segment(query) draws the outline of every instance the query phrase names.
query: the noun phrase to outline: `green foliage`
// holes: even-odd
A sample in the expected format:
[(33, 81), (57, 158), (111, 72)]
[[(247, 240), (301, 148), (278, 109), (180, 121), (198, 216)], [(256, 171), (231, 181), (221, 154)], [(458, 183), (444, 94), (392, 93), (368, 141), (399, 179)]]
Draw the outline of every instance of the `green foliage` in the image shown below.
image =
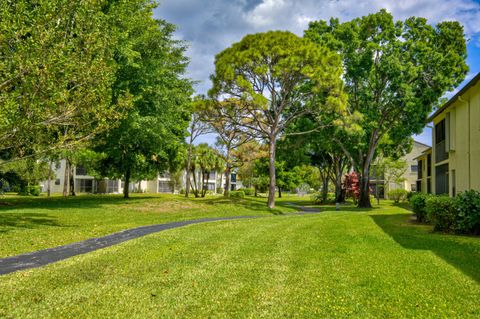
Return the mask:
[(189, 106), (192, 90), (190, 81), (183, 79), (188, 61), (184, 55), (185, 47), (183, 43), (173, 39), (174, 26), (164, 21), (153, 19), (153, 8), (149, 1), (140, 1), (139, 5), (133, 5), (125, 20), (118, 21), (120, 27), (128, 36), (118, 49), (122, 62), (116, 72), (116, 79), (113, 88), (114, 100), (125, 95), (131, 96), (132, 106), (116, 128), (106, 131), (97, 140), (95, 149), (105, 155), (98, 168), (102, 176), (124, 179), (126, 184), (124, 196), (128, 198), (128, 186), (130, 179), (154, 178), (159, 171), (176, 170), (183, 162), (186, 131), (190, 119)]
[(241, 189), (245, 194), (247, 196), (253, 196), (255, 194), (255, 190), (252, 188), (243, 188)]
[(319, 192), (311, 195), (312, 201), (317, 205), (331, 204), (335, 204), (336, 202), (336, 197), (334, 193), (328, 193), (325, 201), (324, 198), (324, 194), (320, 192)]
[(41, 187), (37, 185), (27, 185), (23, 187), (22, 188), (18, 194), (22, 196), (39, 196), (41, 192)]
[(305, 33), (305, 37), (340, 54), (343, 61), (345, 89), (349, 96), (347, 113), (352, 116), (344, 117), (343, 130), (349, 135), (348, 139), (335, 138), (335, 142), (347, 150), (356, 170), (360, 173), (361, 188), (359, 207), (370, 207), (368, 196), (368, 186), (370, 165), (380, 153), (386, 156), (398, 157), (410, 149), (410, 135), (421, 132), (432, 109), (445, 92), (453, 89), (462, 82), (469, 70), (465, 62), (467, 54), (463, 27), (457, 22), (443, 21), (432, 27), (424, 18), (412, 17), (402, 21), (395, 21), (387, 11), (382, 10), (378, 12), (342, 23), (337, 19), (331, 19), (329, 23), (322, 21), (311, 22)]
[(245, 192), (242, 190), (238, 190), (240, 191), (231, 191), (229, 192), (229, 196), (232, 198), (245, 198)]
[(416, 216), (418, 222), (427, 222), (428, 220), (428, 216), (426, 210), (426, 200), (432, 196), (433, 195), (422, 193), (416, 193), (411, 196), (409, 200), (413, 210)]
[(403, 189), (396, 189), (388, 191), (388, 198), (392, 200), (394, 200), (395, 203), (399, 203), (401, 200), (402, 202), (405, 201), (407, 199), (408, 191), (407, 191)]
[(467, 233), (480, 234), (480, 192), (474, 190), (470, 190), (461, 193), (457, 195), (456, 200), (456, 205), (458, 213), (457, 218), (456, 227), (457, 231), (463, 233)]
[(457, 214), (456, 203), (455, 199), (445, 196), (431, 196), (426, 199), (425, 211), (426, 211), (428, 220), (433, 224), (434, 230), (439, 231), (446, 231), (444, 232), (454, 231), (456, 227)]
[[(5, 0), (0, 7), (0, 99), (2, 106), (0, 110), (0, 144), (3, 157), (10, 158), (21, 157), (57, 148), (72, 147), (99, 132), (113, 126), (126, 105), (120, 95), (116, 101), (111, 101), (112, 93), (111, 88), (118, 65), (116, 49), (126, 30), (119, 30), (116, 26), (115, 20), (127, 20), (127, 16), (122, 14), (118, 8), (127, 4), (117, 4), (116, 10), (110, 10), (104, 1), (39, 0), (34, 2), (27, 0)], [(150, 3), (145, 0), (132, 0), (127, 3), (136, 5)]]
[[(289, 32), (275, 31), (246, 35), (242, 40), (218, 54), (215, 60), (215, 72), (212, 78), (213, 86), (209, 93), (219, 106), (228, 109), (224, 114), (230, 122), (245, 130), (255, 133), (255, 137), (263, 139), (269, 146), (270, 163), (271, 163), (268, 207), (274, 207), (274, 195), (276, 187), (275, 160), (276, 141), (285, 131), (290, 122), (301, 115), (317, 113), (323, 110), (336, 110), (343, 109), (345, 98), (343, 94), (340, 77), (342, 70), (340, 60), (336, 53)], [(279, 187), (289, 187), (289, 185), (283, 185)]]

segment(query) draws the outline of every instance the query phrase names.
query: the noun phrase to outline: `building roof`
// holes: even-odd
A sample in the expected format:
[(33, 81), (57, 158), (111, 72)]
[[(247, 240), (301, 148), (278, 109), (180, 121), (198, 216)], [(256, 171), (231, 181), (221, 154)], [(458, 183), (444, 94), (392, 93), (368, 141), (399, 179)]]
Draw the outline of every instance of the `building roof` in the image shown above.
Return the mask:
[(418, 160), (419, 158), (424, 156), (432, 151), (432, 147), (428, 147), (428, 148), (424, 150), (421, 154), (413, 159), (414, 160)]
[(440, 114), (447, 108), (452, 104), (461, 96), (472, 87), (480, 80), (480, 73), (479, 73), (471, 80), (458, 92), (449, 100), (441, 107), (436, 111), (428, 118), (427, 123), (431, 122), (434, 118)]
[(425, 147), (430, 148), (430, 145), (425, 144), (418, 141), (414, 140), (414, 144), (418, 144)]

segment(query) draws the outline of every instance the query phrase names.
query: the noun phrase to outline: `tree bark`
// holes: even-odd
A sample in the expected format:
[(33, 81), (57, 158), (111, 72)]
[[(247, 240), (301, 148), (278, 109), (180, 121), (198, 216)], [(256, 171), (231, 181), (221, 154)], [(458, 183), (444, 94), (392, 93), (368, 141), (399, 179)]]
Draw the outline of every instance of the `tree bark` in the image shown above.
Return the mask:
[(326, 203), (328, 198), (328, 189), (329, 179), (326, 175), (322, 180), (322, 194), (321, 192), (322, 198), (322, 203)]
[(65, 160), (64, 181), (63, 190), (63, 196), (66, 197), (68, 196), (69, 184), (70, 180), (69, 176), (70, 172), (69, 165), (69, 161), (67, 160)]
[(52, 161), (49, 161), (49, 169), (48, 176), (47, 193), (47, 197), (50, 197), (51, 195), (51, 184), (52, 168)]
[(70, 164), (72, 163), (69, 163), (70, 170), (70, 174), (69, 179), (70, 177), (70, 195), (72, 196), (76, 196), (75, 189), (74, 173), (73, 169), (75, 168)]
[(129, 187), (131, 174), (130, 169), (127, 169), (125, 172), (124, 176), (125, 178), (124, 188), (123, 191), (124, 199), (128, 199), (129, 197)]
[(269, 176), (270, 180), (269, 187), (268, 201), (267, 206), (271, 209), (275, 207), (275, 203), (276, 183), (276, 177), (275, 160), (276, 142), (274, 137), (271, 137), (269, 141)]
[(224, 197), (228, 197), (229, 196), (230, 186), (230, 179), (231, 169), (229, 161), (230, 159), (230, 151), (231, 150), (227, 149), (226, 161), (225, 178)]
[(189, 149), (188, 151), (187, 160), (186, 179), (185, 197), (188, 197), (190, 192), (190, 170), (191, 162), (192, 148), (193, 140), (192, 142), (192, 137), (190, 137)]
[(370, 196), (369, 185), (369, 178), (368, 169), (365, 173), (365, 170), (360, 177), (360, 182), (359, 180), (360, 188), (360, 194), (358, 203), (358, 207), (361, 208), (371, 208)]
[(342, 185), (343, 165), (343, 160), (337, 158), (335, 168), (335, 199), (337, 203), (341, 203), (345, 202), (345, 195), (342, 189)]

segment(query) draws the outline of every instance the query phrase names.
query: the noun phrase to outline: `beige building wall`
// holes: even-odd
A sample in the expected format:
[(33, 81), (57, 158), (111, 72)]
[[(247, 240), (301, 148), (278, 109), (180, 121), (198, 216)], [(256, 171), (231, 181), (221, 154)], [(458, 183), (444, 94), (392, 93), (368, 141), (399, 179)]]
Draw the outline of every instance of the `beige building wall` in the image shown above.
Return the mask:
[[(445, 119), (446, 142), (445, 145), (437, 143), (435, 139), (435, 128), (433, 131), (433, 159), (434, 164), (432, 168), (433, 181), (432, 179), (433, 193), (438, 193), (436, 182), (437, 177), (435, 171), (437, 167), (444, 164), (448, 164), (448, 195), (453, 196), (459, 192), (471, 189), (480, 190), (480, 81), (457, 97), (440, 113), (433, 118), (434, 127), (438, 125)], [(435, 155), (443, 146), (448, 153), (448, 159), (438, 162)]]

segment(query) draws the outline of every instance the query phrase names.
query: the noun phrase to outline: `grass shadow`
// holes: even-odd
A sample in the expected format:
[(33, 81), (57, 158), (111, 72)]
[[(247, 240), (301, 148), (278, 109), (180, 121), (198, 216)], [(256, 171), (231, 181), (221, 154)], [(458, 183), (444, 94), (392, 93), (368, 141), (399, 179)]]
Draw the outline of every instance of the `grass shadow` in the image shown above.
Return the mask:
[(377, 225), (387, 234), (403, 247), (408, 249), (419, 250), (427, 250), (431, 251), (444, 260), (467, 275), (478, 283), (480, 283), (480, 238), (463, 236), (449, 235), (431, 232), (431, 227), (412, 223), (410, 214), (397, 214), (395, 215), (372, 215), (370, 216)]
[(44, 226), (64, 227), (55, 220), (57, 219), (46, 214), (38, 214), (18, 213), (20, 214), (12, 213), (0, 213), (0, 233), (5, 233), (9, 231), (13, 228), (34, 228)]

